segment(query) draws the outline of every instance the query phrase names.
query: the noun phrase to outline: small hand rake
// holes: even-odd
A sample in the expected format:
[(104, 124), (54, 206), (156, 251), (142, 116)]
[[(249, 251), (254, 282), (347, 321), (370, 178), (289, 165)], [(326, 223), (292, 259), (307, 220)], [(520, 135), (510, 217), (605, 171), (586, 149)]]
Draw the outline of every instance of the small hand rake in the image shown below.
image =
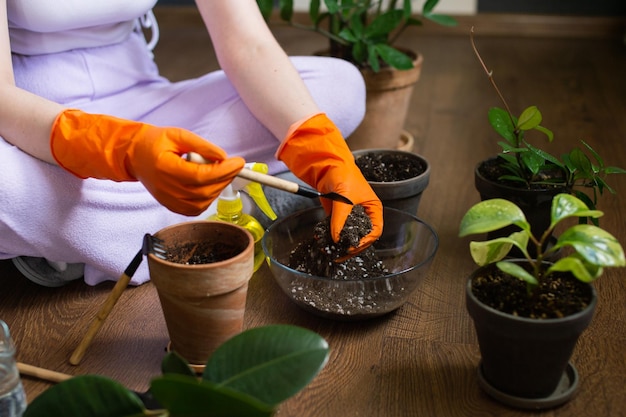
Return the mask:
[(78, 365), (81, 361), (88, 347), (108, 316), (124, 290), (125, 290), (134, 274), (141, 263), (143, 257), (151, 253), (162, 259), (167, 259), (165, 248), (161, 240), (147, 233), (144, 236), (142, 248), (138, 252), (120, 277), (102, 306), (93, 320), (87, 332), (71, 356), (69, 362), (73, 365)]

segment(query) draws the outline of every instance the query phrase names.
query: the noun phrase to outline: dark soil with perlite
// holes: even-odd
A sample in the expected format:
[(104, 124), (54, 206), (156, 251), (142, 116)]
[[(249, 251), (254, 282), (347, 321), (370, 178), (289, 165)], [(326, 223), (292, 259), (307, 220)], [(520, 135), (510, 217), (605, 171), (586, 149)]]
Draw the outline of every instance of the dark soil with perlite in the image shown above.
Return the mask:
[(293, 269), (315, 276), (328, 278), (332, 281), (338, 281), (336, 286), (326, 280), (309, 279), (303, 278), (294, 280), (290, 289), (293, 300), (304, 308), (320, 315), (336, 319), (353, 320), (378, 316), (389, 310), (388, 306), (404, 296), (404, 288), (395, 289), (383, 280), (366, 284), (367, 280), (389, 274), (383, 260), (379, 259), (373, 247), (369, 247), (357, 255), (339, 263), (335, 261), (345, 255), (349, 247), (354, 246), (371, 230), (371, 222), (361, 205), (356, 205), (349, 216), (343, 229), (338, 243), (334, 243), (330, 235), (330, 218), (327, 217), (316, 224), (311, 238), (299, 244), (292, 252), (289, 259), (289, 266)]

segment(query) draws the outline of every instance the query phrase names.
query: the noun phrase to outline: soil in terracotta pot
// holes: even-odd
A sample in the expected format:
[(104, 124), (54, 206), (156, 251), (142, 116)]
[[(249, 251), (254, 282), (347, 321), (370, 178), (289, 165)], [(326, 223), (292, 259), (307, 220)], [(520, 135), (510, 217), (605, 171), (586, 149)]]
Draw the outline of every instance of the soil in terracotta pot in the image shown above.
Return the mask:
[(373, 152), (360, 155), (355, 159), (356, 164), (359, 168), (367, 180), (373, 182), (389, 182), (405, 180), (415, 177), (421, 174), (426, 170), (426, 166), (422, 161), (404, 154), (398, 153), (377, 153)]
[(522, 280), (504, 273), (497, 268), (492, 268), (489, 276), (479, 276), (474, 278), (472, 284), (472, 292), (483, 303), (502, 312), (518, 316), (538, 319), (559, 318), (574, 314), (584, 309), (591, 302), (591, 295), (587, 286), (569, 275), (561, 273), (554, 273), (543, 279), (530, 296), (527, 291), (526, 283)]
[(351, 280), (366, 277), (373, 277), (383, 275), (386, 271), (385, 267), (376, 257), (375, 250), (371, 247), (367, 248), (357, 256), (352, 257), (342, 262), (336, 262), (337, 259), (347, 255), (349, 248), (357, 246), (361, 238), (371, 231), (371, 220), (361, 205), (355, 205), (345, 224), (340, 236), (339, 242), (335, 243), (330, 234), (330, 217), (326, 217), (315, 225), (311, 238), (300, 243), (291, 253), (288, 267), (312, 275), (337, 279)]
[[(503, 165), (503, 159), (499, 157), (484, 161), (479, 167), (478, 171), (484, 178), (502, 185), (518, 188), (541, 190), (541, 189), (562, 188), (562, 184), (564, 180), (563, 173), (559, 168), (555, 167), (556, 168), (541, 171), (537, 174), (532, 183), (528, 186), (518, 181), (508, 180), (501, 177), (512, 174)], [(557, 182), (561, 185), (551, 185), (550, 182)]]
[(226, 242), (206, 242), (192, 242), (179, 246), (167, 247), (167, 260), (170, 262), (189, 265), (215, 263), (229, 259), (237, 255), (243, 251), (242, 245), (236, 245)]

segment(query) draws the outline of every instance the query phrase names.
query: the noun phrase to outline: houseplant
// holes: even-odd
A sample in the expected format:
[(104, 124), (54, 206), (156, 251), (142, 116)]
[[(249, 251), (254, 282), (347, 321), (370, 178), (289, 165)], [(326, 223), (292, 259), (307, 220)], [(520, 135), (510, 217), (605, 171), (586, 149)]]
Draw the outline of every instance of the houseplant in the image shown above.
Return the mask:
[[(506, 199), (492, 199), (479, 202), (468, 210), (461, 221), (459, 236), (464, 236), (491, 232), (509, 226), (515, 226), (517, 230), (507, 236), (470, 244), (471, 256), (479, 267), (469, 278), (466, 289), (467, 310), (474, 321), (482, 358), (479, 373), (480, 384), (490, 395), (507, 404), (527, 408), (544, 408), (559, 405), (570, 399), (577, 387), (578, 375), (575, 368), (569, 361), (578, 337), (591, 321), (597, 298), (592, 282), (601, 276), (605, 267), (618, 267), (626, 265), (623, 248), (613, 236), (596, 225), (578, 223), (562, 231), (554, 245), (547, 248), (545, 241), (554, 229), (567, 219), (603, 216), (601, 211), (591, 209), (580, 199), (570, 194), (560, 193), (553, 198), (551, 206), (551, 223), (542, 236), (534, 234), (523, 212), (517, 205)], [(524, 258), (517, 260), (503, 260), (512, 247), (516, 247)], [(550, 253), (559, 250), (567, 252), (554, 263), (547, 262)], [(529, 252), (529, 247), (534, 247), (534, 256)]]
[[(476, 187), (483, 199), (502, 197), (511, 200), (523, 209), (536, 235), (541, 235), (551, 222), (549, 213), (552, 199), (556, 194), (564, 192), (573, 194), (586, 203), (590, 208), (595, 209), (599, 198), (605, 190), (615, 193), (605, 180), (609, 174), (626, 173), (625, 169), (606, 165), (602, 157), (588, 144), (583, 140), (569, 151), (558, 157), (542, 149), (537, 143), (531, 144), (528, 136), (534, 133), (551, 143), (554, 138), (553, 132), (541, 125), (542, 115), (537, 106), (530, 106), (523, 110), (519, 116), (515, 116), (495, 82), (492, 71), (487, 68), (475, 44), (472, 29), (470, 37), (473, 50), (503, 105), (489, 109), (488, 117), (491, 127), (505, 140), (497, 142), (502, 151), (496, 156), (480, 162), (477, 166), (474, 173)], [(581, 218), (581, 221), (598, 221), (592, 218)], [(510, 233), (510, 228), (503, 233)]]
[(113, 380), (97, 375), (77, 376), (57, 384), (37, 397), (28, 405), (24, 417), (54, 416), (79, 417), (169, 416), (173, 417), (196, 416), (243, 416), (248, 417), (273, 415), (279, 404), (305, 387), (322, 369), (328, 358), (328, 346), (325, 340), (314, 332), (299, 327), (287, 325), (272, 325), (247, 330), (227, 341), (215, 351), (207, 363), (201, 379), (197, 377), (184, 359), (175, 353), (168, 353), (162, 363), (163, 375), (152, 380), (149, 391), (151, 397), (147, 407), (137, 394)]
[[(395, 47), (395, 43), (401, 34), (408, 28), (422, 25), (422, 21), (414, 14), (411, 0), (396, 1), (366, 0), (326, 0), (322, 1), (310, 0), (307, 25), (294, 20), (293, 0), (280, 0), (279, 5), (280, 20), (294, 27), (314, 32), (329, 39), (328, 49), (318, 54), (340, 58), (351, 62), (360, 68), (365, 80), (367, 93), (365, 118), (359, 127), (347, 140), (351, 149), (374, 148), (397, 148), (402, 137), (410, 141), (411, 135), (403, 129), (411, 95), (415, 84), (419, 79), (423, 58), (419, 53)], [(449, 16), (438, 14), (433, 11), (440, 0), (427, 0), (422, 7), (421, 14), (423, 18), (445, 26), (456, 26), (456, 20)], [(273, 9), (273, 0), (256, 0), (263, 14), (269, 20)]]

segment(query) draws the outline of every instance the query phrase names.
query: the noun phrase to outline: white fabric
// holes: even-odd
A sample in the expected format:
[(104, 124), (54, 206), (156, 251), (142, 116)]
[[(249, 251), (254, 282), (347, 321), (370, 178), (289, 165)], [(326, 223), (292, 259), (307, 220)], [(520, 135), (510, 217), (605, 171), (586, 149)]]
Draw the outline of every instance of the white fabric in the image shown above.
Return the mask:
[(156, 0), (6, 0), (12, 52), (27, 55), (54, 53), (79, 48), (94, 47), (113, 44), (125, 40), (133, 29), (135, 20), (144, 15), (156, 4)]

